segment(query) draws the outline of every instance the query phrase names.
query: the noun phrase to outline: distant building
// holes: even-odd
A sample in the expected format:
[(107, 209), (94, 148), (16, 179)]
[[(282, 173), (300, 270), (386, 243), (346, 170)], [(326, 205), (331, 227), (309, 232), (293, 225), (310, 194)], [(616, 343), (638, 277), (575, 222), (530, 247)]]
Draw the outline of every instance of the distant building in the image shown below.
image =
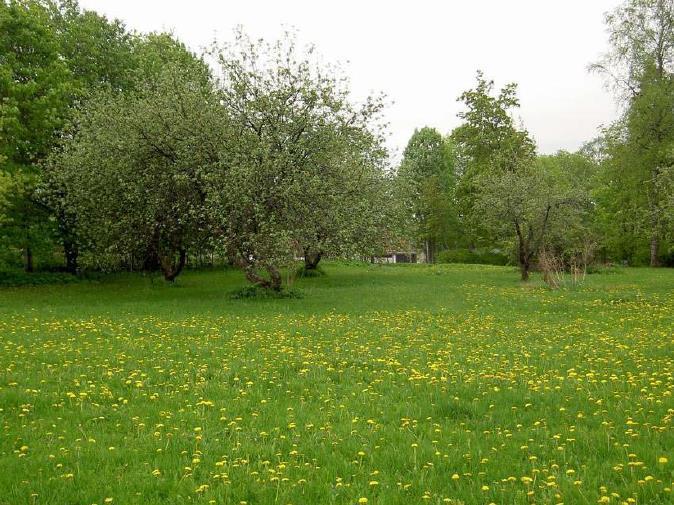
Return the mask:
[(382, 255), (373, 257), (373, 263), (421, 263), (425, 262), (425, 255), (423, 253), (418, 253), (415, 251), (393, 251)]

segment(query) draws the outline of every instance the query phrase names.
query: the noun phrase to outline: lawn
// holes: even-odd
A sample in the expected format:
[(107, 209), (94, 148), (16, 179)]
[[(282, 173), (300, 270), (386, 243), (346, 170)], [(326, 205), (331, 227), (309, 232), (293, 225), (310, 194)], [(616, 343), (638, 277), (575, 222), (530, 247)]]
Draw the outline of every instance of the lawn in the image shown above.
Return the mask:
[(513, 268), (459, 265), (437, 266), (327, 265), (327, 276), (300, 281), (304, 299), (232, 300), (226, 294), (245, 282), (236, 271), (187, 272), (174, 287), (141, 276), (119, 275), (88, 283), (0, 289), (0, 504), (286, 504), (555, 504), (616, 503), (659, 504), (674, 503), (674, 270), (626, 269), (590, 276), (582, 287), (550, 291), (537, 280), (522, 286)]

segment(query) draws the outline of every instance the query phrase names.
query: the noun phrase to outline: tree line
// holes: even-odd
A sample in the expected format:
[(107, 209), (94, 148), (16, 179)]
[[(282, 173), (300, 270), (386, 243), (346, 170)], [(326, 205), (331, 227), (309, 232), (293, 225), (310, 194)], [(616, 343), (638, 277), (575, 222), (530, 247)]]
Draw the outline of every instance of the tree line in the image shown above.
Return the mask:
[(381, 118), (384, 97), (374, 96), (355, 102), (339, 69), (321, 64), (311, 48), (299, 48), (292, 33), (275, 43), (251, 39), (239, 30), (234, 41), (197, 56), (169, 34), (137, 34), (92, 12), (81, 11), (74, 2), (30, 1), (2, 2), (0, 24), (3, 36), (2, 125), (3, 238), (10, 254), (21, 250), (25, 271), (32, 271), (36, 250), (48, 259), (58, 244), (69, 272), (76, 273), (84, 260), (88, 267), (107, 269), (159, 270), (169, 282), (179, 276), (188, 258), (216, 253), (242, 268), (252, 283), (279, 290), (282, 283), (282, 268), (299, 255), (305, 256), (307, 269), (315, 268), (323, 255), (373, 255), (382, 245), (390, 182)]
[(618, 262), (634, 265), (674, 266), (674, 3), (670, 0), (630, 0), (605, 16), (611, 47), (600, 61), (590, 65), (590, 70), (600, 73), (623, 106), (619, 119), (604, 128), (598, 137), (587, 142), (577, 153), (559, 152), (553, 155), (539, 155), (527, 130), (513, 119), (519, 103), (514, 82), (496, 91), (493, 82), (478, 71), (476, 86), (459, 97), (465, 108), (459, 115), (463, 123), (444, 138), (436, 129), (424, 128), (415, 131), (404, 152), (398, 175), (407, 182), (407, 209), (412, 218), (410, 232), (431, 259), (454, 250), (507, 252), (519, 266), (524, 281), (541, 254), (557, 257), (565, 267), (593, 261)]
[(489, 251), (512, 259), (525, 281), (544, 255), (557, 256), (567, 266), (597, 260), (657, 265), (674, 263), (673, 201), (674, 91), (672, 85), (673, 5), (667, 0), (631, 0), (606, 16), (612, 47), (592, 69), (604, 74), (624, 104), (622, 117), (576, 153), (539, 154), (527, 130), (513, 118), (519, 104), (515, 83), (495, 91), (493, 82), (478, 71), (476, 86), (459, 97), (464, 106), (460, 125), (446, 137), (430, 127), (415, 131), (398, 166), (392, 167), (385, 145), (384, 95), (355, 99), (339, 66), (322, 64), (312, 47), (300, 47), (292, 33), (275, 42), (251, 39), (240, 29), (229, 44), (216, 44), (199, 56), (169, 33), (134, 33), (118, 22), (79, 8), (75, 1), (2, 0), (0, 10), (0, 265), (22, 264), (26, 271), (52, 263), (57, 253), (69, 273), (84, 269), (161, 271), (168, 281), (176, 279), (188, 261), (216, 256), (243, 269), (250, 283), (281, 290), (284, 269), (302, 256), (305, 270), (315, 269), (323, 256), (366, 258), (392, 250), (422, 250), (428, 262), (444, 260), (457, 251)]

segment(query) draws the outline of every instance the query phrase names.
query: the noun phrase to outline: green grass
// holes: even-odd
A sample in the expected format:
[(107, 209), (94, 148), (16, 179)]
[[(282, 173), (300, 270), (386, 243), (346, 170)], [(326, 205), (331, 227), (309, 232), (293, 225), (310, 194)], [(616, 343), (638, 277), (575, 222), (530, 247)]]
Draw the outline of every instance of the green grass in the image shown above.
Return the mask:
[(0, 289), (0, 504), (268, 504), (284, 504), (376, 504), (673, 503), (674, 468), (674, 270), (620, 269), (617, 273), (590, 276), (582, 287), (551, 292), (537, 280), (522, 286), (513, 268), (469, 265), (383, 266), (326, 264), (326, 276), (300, 280), (303, 299), (231, 299), (230, 293), (245, 284), (238, 272), (187, 272), (174, 287), (139, 276), (120, 275), (93, 282)]

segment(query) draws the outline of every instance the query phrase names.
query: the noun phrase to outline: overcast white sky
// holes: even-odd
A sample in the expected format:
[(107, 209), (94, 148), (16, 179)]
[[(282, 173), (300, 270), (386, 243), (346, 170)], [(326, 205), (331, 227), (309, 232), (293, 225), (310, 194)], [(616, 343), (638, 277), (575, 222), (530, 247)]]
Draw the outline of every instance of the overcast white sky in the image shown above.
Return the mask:
[(512, 81), (517, 82), (522, 106), (518, 114), (544, 154), (562, 149), (574, 150), (596, 135), (598, 127), (613, 120), (617, 114), (615, 103), (600, 77), (587, 73), (587, 65), (598, 58), (607, 48), (607, 38), (602, 15), (621, 3), (617, 0), (468, 0), (455, 1), (335, 0), (330, 2), (315, 0), (79, 0), (82, 6), (125, 22), (128, 27), (142, 31), (170, 30), (195, 51), (208, 44), (215, 38), (229, 40), (235, 26), (240, 25), (253, 37), (275, 38), (287, 27), (297, 28), (301, 41), (314, 43), (325, 60), (343, 62), (357, 97), (382, 90), (392, 102), (386, 115), (390, 125), (390, 147), (401, 152), (415, 128), (428, 125), (448, 134), (459, 122), (456, 115), (462, 106), (456, 100), (462, 91), (473, 87), (476, 69), (480, 69), (499, 86)]

